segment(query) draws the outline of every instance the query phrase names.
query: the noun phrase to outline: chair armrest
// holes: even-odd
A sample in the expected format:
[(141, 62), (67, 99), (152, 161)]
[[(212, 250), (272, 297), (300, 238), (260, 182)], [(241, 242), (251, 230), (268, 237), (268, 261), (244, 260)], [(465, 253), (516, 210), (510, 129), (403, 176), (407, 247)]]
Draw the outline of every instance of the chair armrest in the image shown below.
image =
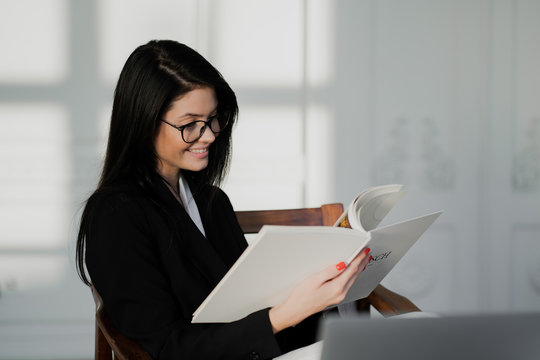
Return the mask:
[(368, 302), (385, 317), (397, 315), (412, 312), (422, 311), (408, 299), (387, 289), (381, 285), (378, 285), (374, 290), (367, 298)]
[(107, 342), (115, 355), (114, 359), (145, 360), (152, 360), (146, 351), (137, 343), (127, 338), (120, 333), (108, 317), (104, 312), (99, 312), (96, 317), (97, 326), (98, 326)]
[(115, 360), (152, 360), (149, 354), (136, 342), (129, 339), (119, 332), (105, 312), (103, 302), (101, 297), (93, 285), (91, 287), (92, 292), (96, 306), (96, 314), (95, 318), (96, 324), (96, 342), (95, 347), (96, 355), (96, 359), (110, 359), (111, 355), (110, 351), (113, 351)]

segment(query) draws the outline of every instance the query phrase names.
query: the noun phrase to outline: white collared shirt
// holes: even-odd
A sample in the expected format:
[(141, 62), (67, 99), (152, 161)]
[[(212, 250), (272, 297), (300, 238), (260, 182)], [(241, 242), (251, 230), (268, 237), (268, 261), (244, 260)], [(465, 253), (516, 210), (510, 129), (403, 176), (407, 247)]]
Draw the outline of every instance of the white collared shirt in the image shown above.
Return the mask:
[(183, 204), (184, 204), (185, 209), (189, 215), (192, 220), (198, 228), (202, 234), (206, 237), (205, 231), (202, 222), (198, 208), (190, 189), (188, 183), (185, 179), (182, 174), (180, 174), (179, 183), (179, 194)]

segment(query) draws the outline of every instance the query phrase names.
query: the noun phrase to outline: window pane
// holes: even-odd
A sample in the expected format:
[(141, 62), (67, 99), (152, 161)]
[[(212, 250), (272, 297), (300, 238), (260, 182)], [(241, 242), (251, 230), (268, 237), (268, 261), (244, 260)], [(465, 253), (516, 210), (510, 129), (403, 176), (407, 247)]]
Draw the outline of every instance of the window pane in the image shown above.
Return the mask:
[[(4, 255), (0, 254), (0, 285), (2, 292), (3, 301), (11, 302), (10, 294), (16, 299), (22, 293), (44, 289), (57, 285), (60, 281), (64, 279), (66, 269), (69, 265), (67, 260), (63, 255), (47, 254), (36, 254), (28, 255), (24, 254), (16, 255), (12, 254), (8, 255)], [(3, 313), (0, 308), (0, 318), (6, 320), (14, 317), (20, 319), (21, 315), (24, 316), (21, 312), (15, 313)], [(39, 309), (36, 309), (35, 313), (39, 313)]]
[(336, 53), (335, 37), (334, 10), (335, 3), (327, 0), (311, 0), (306, 3), (307, 30), (306, 47), (306, 71), (307, 81), (310, 86), (323, 86), (328, 85), (334, 75), (333, 72), (335, 65), (335, 61), (334, 57)]
[(240, 0), (215, 1), (215, 12), (211, 15), (216, 18), (213, 24), (215, 31), (212, 35), (215, 52), (214, 61), (223, 74), (236, 86), (289, 86), (300, 86), (302, 82), (303, 20), (302, 0), (266, 0), (262, 1)]
[(100, 55), (100, 73), (105, 80), (111, 83), (115, 83), (126, 59), (135, 48), (153, 39), (173, 39), (191, 46), (195, 47), (194, 43), (197, 39), (197, 8), (198, 4), (196, 0), (186, 0), (182, 1), (166, 0), (147, 1), (143, 0), (120, 0), (110, 1), (100, 0), (98, 4), (98, 20)]
[(0, 104), (0, 164), (0, 224), (0, 247), (21, 248), (32, 246), (38, 248), (57, 246), (65, 241), (70, 218), (68, 206), (69, 180), (71, 175), (69, 129), (68, 116), (63, 108), (48, 104), (28, 104), (16, 105)]
[(226, 189), (234, 205), (239, 209), (298, 207), (302, 206), (303, 170), (304, 169), (302, 135), (302, 116), (300, 107), (252, 107), (244, 106), (241, 112), (240, 118), (233, 132), (233, 142), (234, 146), (232, 166)]
[(316, 105), (310, 105), (307, 109), (305, 136), (306, 140), (306, 173), (305, 182), (306, 194), (305, 205), (316, 207), (322, 204), (336, 202), (335, 185), (335, 161), (336, 157), (335, 150), (336, 146), (334, 142), (336, 138), (335, 129), (335, 120), (332, 114), (327, 107)]
[(0, 15), (0, 42), (2, 46), (2, 57), (0, 69), (0, 81), (4, 83), (20, 83), (29, 84), (58, 82), (66, 76), (68, 68), (68, 21), (66, 0), (2, 0)]

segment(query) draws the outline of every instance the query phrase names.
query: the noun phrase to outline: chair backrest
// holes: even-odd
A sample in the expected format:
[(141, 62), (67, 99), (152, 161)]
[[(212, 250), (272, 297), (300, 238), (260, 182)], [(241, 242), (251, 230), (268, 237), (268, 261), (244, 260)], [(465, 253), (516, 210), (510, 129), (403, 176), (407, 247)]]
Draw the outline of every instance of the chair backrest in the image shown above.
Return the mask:
[(289, 209), (279, 210), (266, 210), (244, 211), (237, 211), (236, 214), (241, 227), (244, 233), (248, 234), (253, 233), (257, 233), (263, 225), (279, 225), (332, 226), (343, 212), (343, 205), (340, 203), (326, 204), (316, 208)]
[(92, 286), (92, 292), (96, 306), (96, 321), (95, 326), (96, 330), (95, 341), (95, 360), (112, 360), (114, 355), (114, 360), (152, 360), (149, 354), (137, 343), (127, 338), (119, 332), (105, 312), (102, 299), (96, 289)]

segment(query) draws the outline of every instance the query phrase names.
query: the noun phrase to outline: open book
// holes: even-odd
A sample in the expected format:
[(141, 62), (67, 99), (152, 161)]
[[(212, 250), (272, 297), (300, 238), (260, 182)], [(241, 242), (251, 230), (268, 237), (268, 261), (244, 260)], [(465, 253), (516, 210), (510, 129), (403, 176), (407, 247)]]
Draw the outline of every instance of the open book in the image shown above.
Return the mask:
[(343, 303), (367, 297), (417, 240), (438, 217), (441, 211), (388, 226), (377, 228), (380, 222), (401, 198), (404, 194), (400, 185), (388, 185), (371, 188), (359, 194), (339, 218), (334, 227), (316, 226), (264, 226), (252, 242), (193, 315), (192, 323), (229, 322), (240, 319), (255, 311), (277, 305), (285, 300), (296, 285), (309, 276), (330, 265), (344, 261), (348, 264), (364, 247), (370, 247), (373, 258), (349, 291)]

